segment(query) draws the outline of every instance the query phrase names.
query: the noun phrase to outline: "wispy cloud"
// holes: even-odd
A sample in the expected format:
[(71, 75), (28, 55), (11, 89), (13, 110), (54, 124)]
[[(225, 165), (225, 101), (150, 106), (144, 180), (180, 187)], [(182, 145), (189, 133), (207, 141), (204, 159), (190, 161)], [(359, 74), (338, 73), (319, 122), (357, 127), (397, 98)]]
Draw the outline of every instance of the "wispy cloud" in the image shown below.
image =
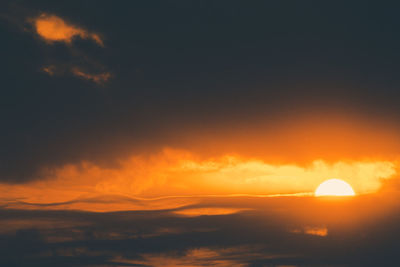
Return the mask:
[(71, 43), (75, 38), (87, 39), (91, 40), (95, 42), (99, 45), (103, 47), (104, 43), (102, 39), (99, 34), (88, 31), (81, 27), (72, 24), (67, 22), (63, 19), (55, 15), (47, 14), (45, 13), (31, 20), (36, 31), (36, 32), (41, 38), (50, 43), (59, 42)]
[(98, 72), (92, 71), (94, 70), (89, 71), (85, 68), (78, 66), (71, 65), (65, 64), (49, 64), (51, 65), (46, 65), (41, 68), (42, 72), (50, 76), (57, 76), (62, 75), (71, 74), (76, 77), (92, 82), (99, 85), (103, 85), (107, 82), (112, 78), (112, 74), (107, 71)]
[(323, 237), (328, 235), (328, 229), (325, 227), (313, 227), (307, 226), (303, 228), (305, 229), (295, 229), (292, 231), (293, 233), (304, 234), (312, 235), (321, 236)]
[(91, 81), (97, 84), (103, 84), (108, 81), (111, 77), (111, 73), (107, 72), (99, 73), (98, 74), (90, 73), (78, 67), (73, 67), (71, 70), (72, 74), (80, 78)]
[(41, 68), (41, 70), (51, 76), (55, 75), (57, 67), (53, 65), (47, 65), (49, 66), (45, 66)]

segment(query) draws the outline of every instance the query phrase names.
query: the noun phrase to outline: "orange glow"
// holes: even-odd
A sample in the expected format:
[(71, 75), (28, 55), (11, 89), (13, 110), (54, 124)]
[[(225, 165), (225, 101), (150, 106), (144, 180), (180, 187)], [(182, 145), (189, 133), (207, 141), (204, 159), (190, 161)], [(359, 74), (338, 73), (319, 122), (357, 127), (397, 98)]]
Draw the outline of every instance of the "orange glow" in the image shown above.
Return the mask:
[(354, 196), (355, 194), (354, 190), (352, 188), (349, 184), (342, 180), (338, 179), (330, 179), (326, 181), (325, 181), (319, 185), (315, 192), (315, 196)]
[[(333, 176), (348, 177), (359, 192), (366, 193), (375, 192), (380, 187), (380, 179), (390, 177), (395, 174), (394, 163), (382, 161), (374, 162), (339, 162), (332, 164), (327, 163), (321, 160), (315, 161), (309, 166), (299, 166), (294, 164), (274, 165), (258, 159), (247, 159), (236, 156), (226, 156), (204, 160), (199, 159), (194, 155), (187, 152), (174, 150), (165, 150), (164, 152), (147, 159), (137, 157), (121, 162), (119, 169), (109, 169), (86, 163), (81, 166), (75, 166), (71, 165), (57, 170), (55, 174), (59, 181), (65, 185), (60, 187), (64, 189), (79, 183), (82, 190), (85, 183), (92, 192), (106, 194), (122, 194), (134, 196), (153, 197), (173, 195), (244, 194), (258, 194), (262, 195), (273, 194), (314, 192), (315, 185), (323, 182), (325, 177)], [(68, 180), (70, 184), (65, 184)]]
[(304, 232), (307, 234), (321, 236), (327, 236), (328, 234), (328, 229), (325, 227), (307, 227)]
[(212, 155), (219, 155), (233, 152), (247, 158), (258, 158), (274, 164), (291, 163), (298, 165), (307, 165), (316, 160), (321, 159), (329, 163), (348, 161), (383, 161), (387, 160), (394, 161), (398, 159), (398, 152), (400, 148), (399, 136), (400, 130), (382, 119), (376, 120), (372, 117), (367, 118), (354, 115), (336, 113), (332, 114), (326, 111), (323, 115), (301, 114), (290, 119), (274, 120), (266, 116), (265, 122), (243, 122), (234, 126), (220, 122), (218, 128), (209, 132), (203, 129), (196, 129), (192, 132), (183, 134), (181, 139), (188, 140), (186, 146), (188, 150), (207, 156)]
[(191, 209), (184, 209), (176, 211), (174, 213), (185, 216), (192, 217), (206, 215), (224, 215), (233, 214), (241, 211), (244, 209), (230, 208), (195, 208)]
[(91, 39), (97, 43), (98, 45), (103, 46), (103, 41), (99, 35), (94, 33), (90, 33), (82, 28), (75, 26), (66, 22), (58, 16), (46, 14), (42, 14), (42, 15), (34, 19), (34, 25), (37, 33), (44, 39), (49, 42), (63, 42), (70, 43), (74, 38), (79, 37), (83, 39)]
[[(118, 167), (108, 168), (86, 162), (76, 165), (66, 165), (60, 168), (47, 171), (48, 179), (17, 185), (0, 185), (0, 192), (3, 199), (20, 199), (24, 203), (13, 203), (29, 207), (29, 203), (43, 203), (66, 202), (62, 206), (66, 208), (97, 210), (121, 209), (126, 208), (141, 209), (133, 201), (117, 201), (118, 204), (108, 205), (103, 203), (114, 203), (109, 201), (101, 201), (95, 205), (92, 201), (67, 202), (76, 199), (88, 199), (99, 196), (114, 195), (145, 198), (154, 198), (174, 196), (198, 196), (215, 195), (220, 196), (235, 195), (282, 196), (287, 195), (306, 196), (313, 193), (316, 185), (323, 182), (326, 177), (344, 177), (354, 188), (360, 194), (374, 193), (379, 189), (382, 181), (393, 177), (396, 173), (396, 163), (389, 161), (339, 161), (335, 163), (329, 163), (322, 160), (316, 160), (309, 165), (285, 164), (279, 164), (269, 163), (259, 159), (229, 155), (204, 159), (186, 151), (167, 149), (160, 153), (149, 157), (135, 156), (120, 162)], [(172, 208), (179, 206), (182, 202), (175, 202), (170, 205), (162, 204), (161, 206)]]
[[(304, 121), (299, 119), (298, 123), (283, 125), (260, 137), (255, 129), (247, 128), (248, 133), (241, 135), (239, 131), (234, 131), (223, 139), (213, 136), (213, 143), (207, 138), (203, 139), (197, 135), (186, 134), (191, 137), (191, 143), (203, 144), (201, 148), (189, 145), (187, 150), (166, 148), (157, 153), (138, 154), (119, 160), (111, 167), (84, 161), (77, 164), (67, 164), (51, 169), (44, 167), (43, 172), (47, 179), (17, 185), (5, 184), (0, 185), (0, 193), (3, 199), (20, 199), (23, 203), (8, 203), (9, 207), (23, 206), (30, 208), (38, 208), (31, 203), (39, 204), (69, 202), (62, 204), (62, 208), (102, 211), (129, 209), (151, 209), (155, 202), (141, 206), (129, 201), (118, 201), (112, 205), (87, 201), (68, 202), (72, 200), (114, 195), (148, 199), (168, 197), (225, 196), (240, 195), (276, 197), (281, 196), (307, 196), (315, 194), (315, 187), (323, 182), (329, 177), (339, 177), (347, 181), (358, 195), (376, 193), (383, 183), (387, 186), (391, 184), (389, 180), (397, 176), (398, 158), (391, 153), (398, 148), (395, 133), (383, 127), (371, 132), (368, 125), (352, 123), (345, 119), (329, 120), (329, 124), (314, 120)], [(176, 208), (182, 206), (182, 201), (173, 200), (167, 204), (159, 202), (156, 207)], [(39, 206), (48, 210), (58, 206)], [(203, 212), (217, 212), (215, 209)]]

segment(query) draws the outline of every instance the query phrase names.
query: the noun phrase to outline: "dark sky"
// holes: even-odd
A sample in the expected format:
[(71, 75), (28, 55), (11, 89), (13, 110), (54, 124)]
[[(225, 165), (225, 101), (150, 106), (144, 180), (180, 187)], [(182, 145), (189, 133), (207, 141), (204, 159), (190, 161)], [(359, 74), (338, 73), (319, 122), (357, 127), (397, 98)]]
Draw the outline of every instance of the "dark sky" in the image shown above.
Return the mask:
[[(319, 114), (322, 119), (326, 114), (337, 113), (384, 121), (397, 128), (399, 120), (398, 100), (400, 45), (398, 5), (350, 1), (206, 1), (34, 1), (4, 1), (1, 5), (1, 88), (0, 181), (15, 183), (38, 178), (42, 169), (85, 160), (111, 164), (114, 159), (155, 150), (165, 146), (184, 148), (190, 143), (198, 142), (196, 134), (209, 136), (218, 142), (242, 127), (252, 126), (253, 131), (270, 127), (283, 119), (294, 121), (301, 114)], [(76, 38), (69, 44), (62, 42), (47, 43), (39, 37), (30, 21), (44, 13), (55, 15), (72, 24), (100, 34), (105, 42), (102, 48), (91, 40)], [(80, 78), (68, 71), (76, 67), (90, 73), (110, 73), (111, 77), (106, 82), (98, 83)], [(46, 66), (54, 66), (57, 74), (49, 75), (42, 70)]]
[[(175, 265), (188, 266), (399, 266), (399, 193), (400, 107), (400, 33), (399, 4), (375, 1), (190, 1), (94, 1), (6, 1), (0, 1), (0, 266), (155, 266)], [(311, 190), (327, 177), (318, 177), (341, 174), (354, 188), (358, 196), (333, 200), (313, 197)]]

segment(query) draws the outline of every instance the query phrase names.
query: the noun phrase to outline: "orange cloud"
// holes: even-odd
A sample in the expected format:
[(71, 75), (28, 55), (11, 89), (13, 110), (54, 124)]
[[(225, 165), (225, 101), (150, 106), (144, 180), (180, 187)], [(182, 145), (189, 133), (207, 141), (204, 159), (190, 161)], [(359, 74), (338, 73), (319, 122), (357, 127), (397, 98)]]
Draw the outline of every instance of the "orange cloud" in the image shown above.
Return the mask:
[(102, 84), (106, 82), (110, 79), (111, 75), (109, 72), (105, 72), (98, 74), (93, 74), (86, 72), (79, 68), (75, 67), (71, 69), (71, 72), (76, 76), (93, 82), (98, 84)]
[[(12, 199), (20, 199), (27, 203), (41, 203), (69, 201), (77, 198), (110, 195), (115, 195), (144, 198), (156, 198), (172, 196), (229, 195), (245, 194), (249, 195), (268, 196), (313, 192), (320, 183), (329, 178), (339, 178), (347, 181), (358, 194), (372, 193), (377, 191), (380, 187), (382, 180), (392, 178), (396, 173), (396, 163), (389, 161), (339, 161), (335, 163), (328, 163), (322, 160), (315, 160), (311, 165), (281, 164), (269, 163), (259, 159), (228, 155), (214, 158), (200, 159), (195, 155), (184, 151), (166, 149), (161, 153), (149, 157), (137, 156), (121, 161), (118, 168), (108, 168), (86, 162), (76, 165), (66, 165), (60, 168), (47, 171), (49, 179), (32, 182), (21, 185), (0, 185), (0, 192), (3, 198)], [(202, 210), (194, 209), (192, 213), (222, 212), (220, 210)], [(90, 205), (86, 203), (65, 203), (77, 207)], [(138, 206), (124, 200), (125, 206)], [(99, 206), (96, 210), (106, 209)]]
[(86, 71), (79, 67), (74, 66), (72, 67), (68, 67), (60, 65), (48, 65), (43, 67), (42, 66), (41, 71), (42, 71), (50, 76), (67, 74), (65, 73), (69, 72), (73, 74), (73, 75), (82, 79), (88, 80), (93, 82), (97, 84), (103, 84), (107, 82), (112, 76), (111, 73), (107, 72), (100, 73), (96, 74), (90, 73)]
[(325, 227), (304, 227), (304, 229), (296, 229), (290, 232), (297, 233), (301, 233), (310, 235), (314, 235), (323, 237), (328, 235), (328, 229)]
[[(208, 248), (197, 248), (188, 250), (185, 254), (177, 256), (165, 254), (142, 254), (139, 260), (124, 259), (123, 257), (117, 257), (112, 261), (116, 263), (121, 263), (137, 265), (161, 267), (184, 266), (192, 267), (201, 266), (212, 266), (221, 267), (234, 266), (241, 267), (248, 266), (248, 264), (243, 263), (239, 260), (237, 260), (230, 255), (244, 255), (249, 253), (249, 249), (244, 247), (238, 247), (236, 248), (231, 248), (217, 249), (213, 250)], [(252, 252), (251, 256), (254, 256), (254, 252)]]
[(53, 15), (47, 14), (43, 14), (33, 20), (34, 27), (38, 35), (48, 42), (50, 43), (57, 42), (62, 42), (71, 43), (73, 39), (78, 37), (84, 39), (91, 39), (99, 45), (104, 46), (103, 40), (98, 34), (89, 32), (86, 30), (77, 26), (68, 23), (60, 17)]
[(233, 208), (223, 208), (210, 207), (206, 208), (194, 208), (184, 209), (178, 210), (173, 213), (184, 216), (193, 217), (207, 215), (225, 215), (234, 214), (241, 211), (245, 210), (247, 209)]

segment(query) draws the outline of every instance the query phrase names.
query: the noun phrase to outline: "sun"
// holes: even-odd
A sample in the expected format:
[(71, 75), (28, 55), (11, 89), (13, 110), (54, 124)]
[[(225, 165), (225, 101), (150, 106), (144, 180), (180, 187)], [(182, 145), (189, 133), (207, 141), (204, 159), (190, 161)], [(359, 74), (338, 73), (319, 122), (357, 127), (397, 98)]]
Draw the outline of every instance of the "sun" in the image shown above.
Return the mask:
[(356, 194), (355, 193), (352, 187), (346, 182), (342, 180), (338, 179), (329, 179), (320, 184), (316, 190), (315, 191), (315, 196), (353, 196)]

